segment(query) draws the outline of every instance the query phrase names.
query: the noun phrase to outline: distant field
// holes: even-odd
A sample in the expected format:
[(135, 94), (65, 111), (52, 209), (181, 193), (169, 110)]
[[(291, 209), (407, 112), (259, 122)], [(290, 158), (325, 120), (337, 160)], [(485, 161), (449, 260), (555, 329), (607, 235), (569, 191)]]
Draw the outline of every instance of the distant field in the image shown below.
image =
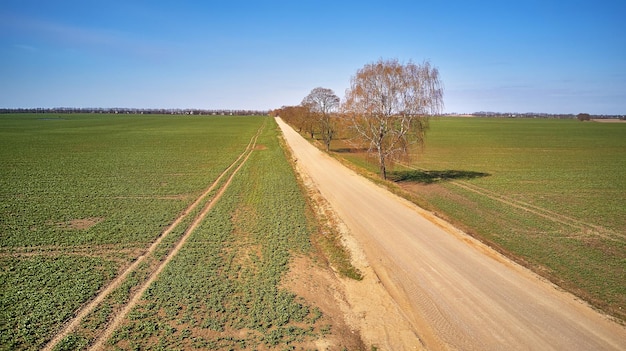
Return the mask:
[[(285, 345), (320, 334), (321, 313), (278, 286), (291, 252), (308, 250), (311, 223), (305, 214), (305, 201), (277, 139), (275, 122), (269, 117), (220, 117), (192, 116), (55, 114), (35, 115), (0, 115), (0, 291), (0, 350), (40, 350), (74, 314), (111, 282), (119, 281), (60, 343), (56, 349), (80, 349), (94, 343), (111, 321), (142, 287), (146, 292), (104, 345), (109, 349), (216, 347), (229, 348)], [(176, 256), (170, 254), (183, 237), (186, 241)], [(204, 210), (217, 196), (222, 196), (206, 215)], [(200, 219), (197, 229), (191, 232), (193, 218)]]
[[(217, 117), (98, 115), (22, 115), (0, 115), (0, 196), (2, 200), (0, 231), (0, 243), (3, 248), (49, 245), (124, 244), (134, 245), (151, 241), (175, 214), (200, 193), (209, 180), (213, 179), (233, 161), (233, 157), (243, 150), (258, 126), (258, 119)], [(98, 224), (81, 231), (69, 230), (76, 221), (90, 219)]]
[[(571, 120), (471, 118), (439, 118), (432, 121), (424, 152), (414, 157), (409, 167), (399, 167), (391, 174), (400, 186), (416, 195), (417, 202), (449, 219), (469, 232), (503, 251), (569, 290), (616, 316), (626, 320), (626, 124), (582, 122)], [(376, 173), (376, 166), (366, 162), (363, 155), (343, 151), (340, 155)], [(339, 140), (335, 145), (336, 151), (346, 146)]]

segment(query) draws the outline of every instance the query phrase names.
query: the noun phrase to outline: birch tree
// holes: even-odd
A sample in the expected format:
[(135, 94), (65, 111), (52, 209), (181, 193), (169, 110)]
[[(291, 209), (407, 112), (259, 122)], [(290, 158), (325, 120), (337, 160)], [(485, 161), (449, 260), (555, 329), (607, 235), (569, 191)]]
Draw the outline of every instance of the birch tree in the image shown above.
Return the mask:
[(387, 60), (381, 59), (358, 70), (346, 92), (346, 100), (343, 107), (345, 113), (351, 120), (351, 126), (356, 133), (356, 140), (368, 149), (368, 154), (375, 154), (378, 162), (381, 177), (386, 179), (388, 167), (409, 155), (409, 151), (414, 147), (422, 147), (430, 116), (439, 113), (443, 107), (443, 89), (438, 70), (426, 61), (421, 64), (412, 63), (400, 64), (397, 59)]
[(336, 95), (332, 89), (319, 87), (312, 90), (303, 100), (301, 104), (303, 106), (307, 106), (311, 111), (316, 121), (327, 151), (330, 151), (330, 145), (335, 133), (335, 125), (332, 119), (332, 114), (339, 106), (340, 102), (340, 98)]

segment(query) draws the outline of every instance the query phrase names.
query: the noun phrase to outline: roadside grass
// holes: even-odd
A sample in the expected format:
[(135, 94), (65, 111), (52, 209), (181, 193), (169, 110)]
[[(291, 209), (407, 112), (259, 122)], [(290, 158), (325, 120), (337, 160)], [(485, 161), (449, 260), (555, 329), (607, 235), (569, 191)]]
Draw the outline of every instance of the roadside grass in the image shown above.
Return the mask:
[(260, 145), (234, 179), (224, 195), (188, 240), (186, 244), (147, 291), (139, 305), (134, 308), (124, 324), (115, 332), (107, 347), (113, 349), (267, 349), (272, 348), (291, 349), (316, 339), (329, 330), (320, 311), (279, 286), (292, 255), (306, 253), (311, 249), (310, 236), (315, 224), (307, 214), (307, 205), (292, 169), (278, 141), (275, 122), (272, 120), (258, 141)]
[(331, 149), (336, 157), (343, 158), (370, 178), (457, 225), (466, 231), (606, 312), (626, 322), (626, 214), (624, 205), (626, 201), (626, 157), (626, 124), (584, 123), (572, 120), (473, 118), (437, 118), (432, 121), (424, 152), (413, 156), (407, 167), (399, 166), (389, 174), (395, 183), (377, 180), (377, 167), (361, 152), (349, 152), (350, 146), (344, 141), (336, 141)]
[(325, 229), (321, 235), (316, 236), (314, 240), (319, 247), (324, 256), (328, 259), (330, 266), (334, 268), (341, 276), (359, 281), (363, 279), (363, 275), (361, 271), (352, 264), (352, 258), (341, 240), (341, 234), (336, 229), (329, 225)]
[[(333, 270), (343, 277), (359, 281), (363, 279), (363, 275), (361, 271), (353, 265), (351, 253), (343, 242), (338, 220), (326, 201), (315, 189), (309, 189), (305, 183), (304, 179), (297, 175), (300, 186), (303, 192), (308, 192), (307, 198), (310, 210), (306, 213), (311, 217), (310, 222), (316, 224), (315, 233), (311, 238), (312, 244), (318, 251), (321, 259), (325, 261)], [(279, 139), (281, 146), (284, 150), (289, 150), (289, 146), (286, 144), (285, 139)], [(293, 158), (288, 156), (293, 169), (297, 168)]]
[[(78, 308), (125, 267), (177, 217), (243, 150), (264, 119), (257, 117), (242, 117), (98, 115), (65, 114), (56, 119), (43, 118), (39, 115), (0, 115), (0, 230), (0, 303), (3, 315), (0, 331), (0, 350), (38, 350)], [(119, 307), (125, 303), (133, 290), (144, 280), (150, 266), (166, 254), (182, 232), (176, 230), (162, 244), (153, 257), (145, 262), (101, 305), (87, 317), (79, 331), (65, 339), (56, 349), (71, 349), (88, 344)], [(70, 283), (79, 289), (75, 291), (67, 287)]]

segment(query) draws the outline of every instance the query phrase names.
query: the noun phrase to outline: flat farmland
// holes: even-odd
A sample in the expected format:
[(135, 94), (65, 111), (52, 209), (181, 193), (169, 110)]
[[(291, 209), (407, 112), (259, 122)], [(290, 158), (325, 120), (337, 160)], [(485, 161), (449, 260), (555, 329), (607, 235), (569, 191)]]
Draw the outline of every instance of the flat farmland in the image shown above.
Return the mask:
[(226, 117), (142, 115), (18, 114), (0, 116), (0, 342), (1, 350), (70, 349), (224, 349), (271, 348), (306, 343), (330, 332), (330, 326), (320, 310), (279, 286), (281, 277), (287, 270), (290, 255), (310, 250), (310, 236), (315, 226), (292, 169), (280, 145), (274, 120), (266, 117)]
[[(626, 319), (626, 188), (626, 123), (607, 124), (569, 120), (474, 118), (437, 118), (432, 121), (423, 153), (413, 156), (407, 167), (399, 166), (391, 173), (391, 177), (413, 201), (447, 219), (471, 234), (603, 310), (621, 319)], [(337, 154), (375, 173), (377, 168), (361, 153), (349, 152), (349, 146), (340, 139), (335, 146)]]

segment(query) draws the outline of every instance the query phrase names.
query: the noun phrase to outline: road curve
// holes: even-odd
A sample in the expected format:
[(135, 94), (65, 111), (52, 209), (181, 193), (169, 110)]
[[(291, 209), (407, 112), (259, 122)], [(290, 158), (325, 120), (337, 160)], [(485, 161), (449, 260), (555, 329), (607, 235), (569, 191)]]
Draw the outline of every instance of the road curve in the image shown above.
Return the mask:
[(411, 323), (428, 350), (626, 350), (626, 328), (618, 324), (524, 268), (510, 261), (464, 234), (444, 224), (416, 206), (375, 185), (342, 165), (310, 144), (278, 117), (277, 122), (300, 167), (310, 178), (362, 247), (370, 264)]

